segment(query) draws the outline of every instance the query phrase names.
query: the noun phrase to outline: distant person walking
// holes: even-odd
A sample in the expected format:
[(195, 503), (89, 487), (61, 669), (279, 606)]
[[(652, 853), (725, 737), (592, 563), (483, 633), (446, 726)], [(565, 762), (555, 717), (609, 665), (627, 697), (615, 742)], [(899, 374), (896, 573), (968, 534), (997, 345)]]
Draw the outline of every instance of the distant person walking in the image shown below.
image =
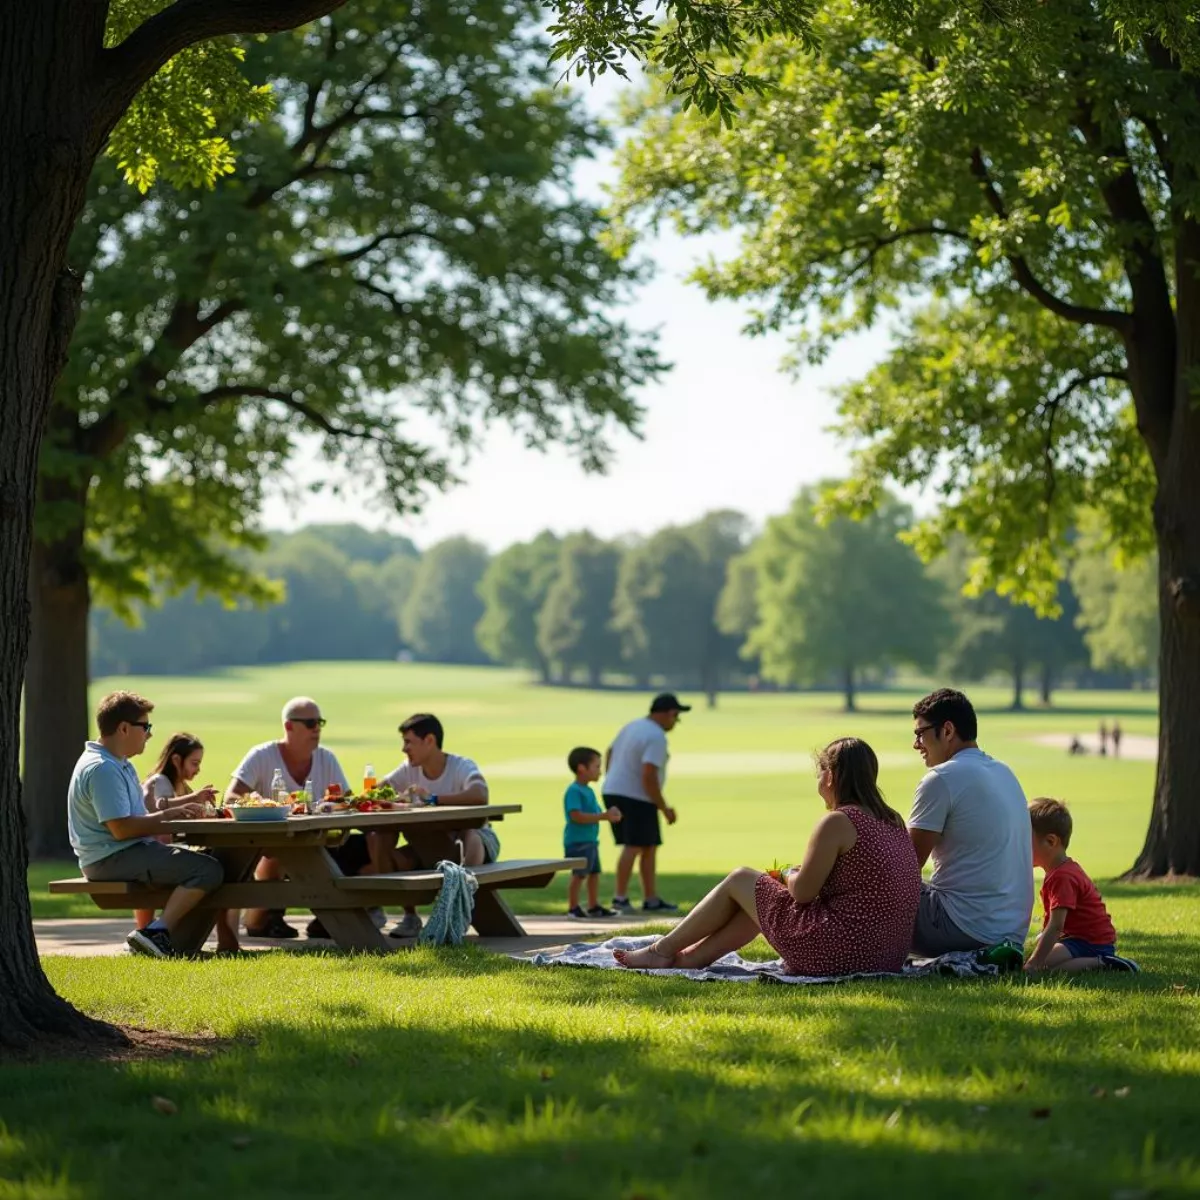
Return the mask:
[(923, 883), (913, 943), (916, 954), (931, 957), (955, 950), (972, 950), (1010, 941), (1021, 948), (1029, 931), (1033, 905), (1033, 864), (1027, 804), (1022, 788), (1010, 768), (985, 754), (977, 745), (977, 718), (969, 699), (960, 692), (942, 688), (914, 704), (914, 746), (929, 769), (918, 785), (908, 823), (911, 839), (921, 867), (932, 855), (934, 867), (929, 883)]
[(615, 843), (622, 848), (617, 864), (613, 908), (626, 913), (633, 908), (628, 896), (628, 886), (635, 864), (640, 863), (644, 911), (678, 912), (678, 906), (658, 897), (656, 876), (657, 850), (662, 841), (659, 813), (673, 826), (677, 814), (664, 797), (668, 755), (667, 733), (676, 727), (682, 713), (692, 710), (672, 693), (662, 693), (653, 699), (648, 716), (636, 719), (622, 728), (607, 751), (602, 792), (606, 807), (617, 807), (622, 817), (612, 825)]
[(1108, 745), (1109, 731), (1106, 723), (1102, 720), (1099, 726), (1099, 755), (1106, 756), (1108, 752)]
[(1120, 723), (1114, 720), (1111, 731), (1111, 739), (1113, 758), (1119, 757), (1121, 740), (1123, 735)]

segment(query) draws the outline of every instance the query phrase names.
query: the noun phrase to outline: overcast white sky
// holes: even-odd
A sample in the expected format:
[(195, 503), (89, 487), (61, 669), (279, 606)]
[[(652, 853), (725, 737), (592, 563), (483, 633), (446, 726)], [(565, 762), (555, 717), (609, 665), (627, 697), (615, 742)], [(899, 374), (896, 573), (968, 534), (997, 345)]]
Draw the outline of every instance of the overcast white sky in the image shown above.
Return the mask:
[[(642, 440), (619, 434), (614, 464), (604, 476), (587, 475), (565, 452), (538, 453), (498, 426), (489, 432), (462, 472), (469, 481), (446, 493), (432, 496), (421, 515), (405, 518), (365, 509), (361, 497), (307, 497), (301, 511), (279, 498), (269, 499), (263, 514), (268, 527), (288, 529), (316, 521), (353, 521), (407, 535), (423, 547), (450, 536), (466, 535), (495, 550), (549, 528), (559, 533), (586, 528), (602, 536), (649, 532), (666, 524), (686, 522), (716, 508), (736, 508), (758, 521), (785, 509), (800, 486), (846, 470), (846, 448), (825, 431), (836, 416), (829, 388), (860, 373), (884, 351), (887, 334), (881, 330), (845, 341), (820, 368), (807, 368), (797, 382), (778, 369), (787, 347), (781, 337), (751, 339), (740, 333), (746, 314), (738, 304), (708, 302), (698, 288), (682, 281), (703, 253), (701, 245), (666, 234), (641, 248), (656, 264), (656, 277), (625, 312), (631, 326), (661, 328), (660, 353), (675, 368), (639, 397), (646, 411)], [(606, 162), (580, 172), (589, 192), (614, 173)], [(321, 473), (319, 460), (312, 453), (297, 468), (308, 479)], [(615, 90), (589, 93), (588, 104), (603, 112)]]

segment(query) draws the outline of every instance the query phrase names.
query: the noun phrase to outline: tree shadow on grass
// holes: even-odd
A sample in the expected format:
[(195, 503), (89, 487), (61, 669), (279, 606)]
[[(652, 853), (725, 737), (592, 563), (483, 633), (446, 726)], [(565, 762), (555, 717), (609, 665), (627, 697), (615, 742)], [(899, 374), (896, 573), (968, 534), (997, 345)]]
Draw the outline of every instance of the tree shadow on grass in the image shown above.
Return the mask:
[[(236, 1031), (247, 1039), (214, 1058), (142, 1062), (117, 1067), (72, 1062), (0, 1068), (0, 1175), (36, 1190), (94, 1196), (207, 1198), (214, 1188), (245, 1194), (310, 1196), (400, 1189), (416, 1197), (657, 1196), (725, 1197), (763, 1188), (833, 1196), (1090, 1194), (1182, 1188), (1200, 1183), (1194, 1148), (1200, 1013), (1194, 989), (1175, 993), (1167, 975), (856, 982), (825, 987), (699, 984), (613, 972), (536, 968), (471, 948), (379, 958), (329, 955), (330, 987), (310, 1001), (276, 993)], [(1195, 984), (1200, 937), (1134, 932), (1127, 949), (1150, 963), (1180, 965)], [(154, 1096), (169, 1098), (179, 1111), (168, 1117), (153, 1106)], [(372, 971), (375, 987), (352, 991)]]

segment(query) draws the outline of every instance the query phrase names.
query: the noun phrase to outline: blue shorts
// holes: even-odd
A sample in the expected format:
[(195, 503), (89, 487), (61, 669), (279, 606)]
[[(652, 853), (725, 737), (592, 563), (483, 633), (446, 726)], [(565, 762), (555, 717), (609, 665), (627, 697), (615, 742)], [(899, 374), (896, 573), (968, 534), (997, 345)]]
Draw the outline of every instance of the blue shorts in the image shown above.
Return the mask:
[(567, 843), (564, 847), (564, 856), (570, 858), (582, 858), (586, 860), (585, 867), (572, 870), (572, 875), (579, 878), (601, 874), (601, 869), (598, 842), (585, 842), (581, 843)]
[(1079, 958), (1100, 958), (1115, 955), (1115, 944), (1094, 944), (1079, 938), (1064, 938), (1058, 943), (1068, 949), (1072, 959)]

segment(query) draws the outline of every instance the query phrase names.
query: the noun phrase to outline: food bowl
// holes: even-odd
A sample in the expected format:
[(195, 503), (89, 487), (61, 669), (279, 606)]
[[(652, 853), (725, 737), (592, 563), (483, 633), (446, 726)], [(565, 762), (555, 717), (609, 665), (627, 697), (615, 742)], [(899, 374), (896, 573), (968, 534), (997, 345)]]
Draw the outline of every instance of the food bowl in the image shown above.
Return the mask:
[(286, 805), (258, 805), (252, 806), (226, 805), (227, 810), (231, 813), (234, 819), (240, 821), (271, 821), (286, 820), (291, 811), (291, 804)]

